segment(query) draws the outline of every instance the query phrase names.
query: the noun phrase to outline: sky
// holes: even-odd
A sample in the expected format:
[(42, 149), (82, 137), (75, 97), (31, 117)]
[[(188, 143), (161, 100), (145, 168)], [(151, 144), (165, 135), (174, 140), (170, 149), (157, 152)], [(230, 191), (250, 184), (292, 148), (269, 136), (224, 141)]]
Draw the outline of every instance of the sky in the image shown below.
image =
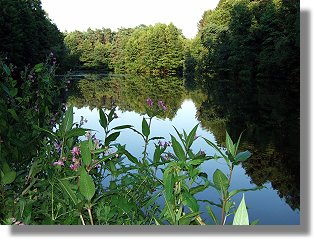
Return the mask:
[(91, 29), (100, 28), (109, 28), (115, 31), (119, 28), (126, 27), (135, 27), (141, 24), (152, 25), (159, 22), (168, 24), (172, 22), (176, 26), (181, 29), (185, 37), (192, 38), (197, 34), (197, 24), (201, 18), (204, 11), (215, 8), (219, 0), (131, 0), (46, 0), (42, 0), (42, 8), (47, 12), (49, 17), (57, 26), (62, 31), (71, 31), (78, 30), (83, 31), (90, 27)]

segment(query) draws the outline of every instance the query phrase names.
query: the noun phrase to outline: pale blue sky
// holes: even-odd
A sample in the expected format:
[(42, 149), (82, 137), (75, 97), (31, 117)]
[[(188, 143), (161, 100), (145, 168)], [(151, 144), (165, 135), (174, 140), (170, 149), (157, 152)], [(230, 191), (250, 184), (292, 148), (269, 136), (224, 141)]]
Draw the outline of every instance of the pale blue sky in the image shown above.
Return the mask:
[(85, 30), (90, 26), (92, 29), (105, 27), (114, 30), (121, 27), (134, 27), (141, 24), (150, 25), (159, 22), (168, 24), (172, 21), (178, 28), (182, 29), (184, 35), (188, 38), (193, 38), (197, 32), (197, 23), (201, 18), (204, 11), (210, 9), (214, 9), (219, 1), (219, 0), (137, 0), (113, 0), (109, 1), (103, 0), (42, 0), (42, 6), (49, 16), (61, 31)]

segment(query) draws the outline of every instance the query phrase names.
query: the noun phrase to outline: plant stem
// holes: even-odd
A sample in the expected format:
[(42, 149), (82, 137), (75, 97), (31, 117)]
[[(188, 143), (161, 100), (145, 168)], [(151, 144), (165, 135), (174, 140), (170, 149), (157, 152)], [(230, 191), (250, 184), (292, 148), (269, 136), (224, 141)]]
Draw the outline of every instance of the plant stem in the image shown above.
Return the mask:
[(80, 213), (80, 217), (82, 224), (82, 225), (86, 225), (81, 212)]
[[(147, 148), (149, 140), (149, 136), (146, 136), (145, 141), (145, 143), (143, 155), (143, 163), (144, 163), (147, 153)], [(150, 130), (151, 125), (152, 117), (150, 117), (149, 119), (149, 123), (148, 126)]]
[(89, 214), (90, 220), (91, 225), (95, 225), (94, 224), (92, 215), (91, 208), (89, 205), (88, 209), (87, 209)]
[[(225, 223), (226, 218), (225, 213), (225, 207), (228, 200), (228, 194), (224, 195), (224, 192), (222, 195), (223, 204), (222, 202), (221, 222), (221, 225), (224, 225)], [(232, 162), (232, 165), (230, 169), (229, 177), (228, 182), (228, 186), (226, 190), (225, 189), (225, 193), (228, 193), (228, 189), (230, 185), (232, 176), (232, 173), (234, 168), (234, 164)]]

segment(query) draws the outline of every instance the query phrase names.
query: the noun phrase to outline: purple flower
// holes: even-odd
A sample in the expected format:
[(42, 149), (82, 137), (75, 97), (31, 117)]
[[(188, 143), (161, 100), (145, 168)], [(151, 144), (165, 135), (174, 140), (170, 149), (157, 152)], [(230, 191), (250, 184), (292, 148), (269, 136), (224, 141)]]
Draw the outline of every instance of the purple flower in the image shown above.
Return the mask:
[(158, 106), (164, 110), (165, 112), (167, 109), (167, 108), (164, 104), (162, 100), (159, 100), (158, 102)]
[(199, 153), (201, 155), (205, 155), (205, 152), (202, 150), (200, 150)]
[(70, 165), (70, 169), (74, 171), (77, 171), (79, 167), (79, 165), (77, 162), (76, 164), (72, 164)]
[(148, 98), (146, 101), (147, 105), (150, 107), (154, 106), (153, 105), (153, 102), (151, 98)]
[(59, 160), (53, 163), (53, 166), (59, 165), (60, 166), (64, 166), (64, 162), (60, 159)]
[(80, 150), (79, 147), (75, 146), (71, 151), (71, 152), (74, 158), (76, 155), (78, 156), (80, 154)]
[(54, 144), (55, 150), (59, 152), (61, 149), (62, 144), (61, 143), (57, 143), (55, 142)]

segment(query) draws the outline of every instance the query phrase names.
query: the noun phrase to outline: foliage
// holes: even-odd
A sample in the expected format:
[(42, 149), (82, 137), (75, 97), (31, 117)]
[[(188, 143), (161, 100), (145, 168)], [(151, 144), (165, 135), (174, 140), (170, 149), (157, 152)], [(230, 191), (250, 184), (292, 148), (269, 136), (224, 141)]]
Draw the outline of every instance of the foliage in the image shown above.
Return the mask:
[[(171, 142), (162, 142), (163, 138), (150, 136), (151, 119), (168, 109), (162, 100), (156, 101), (149, 98), (147, 102), (146, 113), (147, 117), (143, 118), (141, 132), (129, 125), (118, 126), (111, 129), (111, 122), (115, 120), (115, 108), (108, 112), (99, 108), (100, 124), (104, 128), (105, 136), (104, 140), (97, 139), (90, 129), (82, 128), (83, 121), (76, 125), (73, 121), (73, 109), (70, 105), (54, 131), (37, 127), (46, 135), (39, 153), (29, 165), (26, 177), (15, 173), (20, 170), (13, 171), (5, 162), (1, 168), (1, 187), (2, 191), (1, 200), (10, 203), (13, 208), (6, 208), (1, 211), (3, 224), (81, 224), (85, 225), (104, 224), (181, 224), (207, 224), (201, 217), (201, 213), (196, 194), (210, 187), (215, 188), (222, 197), (221, 203), (217, 204), (207, 200), (211, 204), (220, 207), (225, 214), (220, 224), (225, 224), (226, 216), (233, 214), (233, 204), (232, 197), (239, 192), (257, 189), (240, 189), (228, 191), (234, 165), (244, 161), (250, 156), (249, 151), (238, 152), (240, 137), (235, 145), (227, 133), (226, 139), (227, 149), (226, 155), (209, 140), (205, 139), (210, 145), (216, 149), (226, 161), (230, 169), (229, 180), (221, 170), (217, 169), (213, 176), (213, 183), (209, 180), (207, 174), (201, 171), (200, 165), (206, 161), (210, 161), (214, 158), (201, 151), (194, 153), (191, 148), (196, 139), (197, 125), (188, 133), (180, 133), (175, 127), (177, 138), (171, 135)], [(145, 143), (142, 159), (138, 159), (130, 154), (126, 148), (115, 141), (123, 129), (129, 129), (140, 135)], [(244, 199), (236, 213), (235, 221), (243, 225)], [(156, 140), (154, 154), (150, 157), (146, 149), (148, 145)], [(208, 205), (207, 209), (215, 224), (220, 223)], [(22, 183), (22, 187), (17, 187)]]
[(25, 0), (0, 0), (0, 43), (1, 41), (0, 51), (1, 57), (6, 58), (6, 62), (12, 63), (18, 68), (17, 73), (22, 70), (23, 66), (29, 65), (32, 66), (39, 62), (44, 61), (50, 52), (54, 52), (56, 59), (57, 57), (59, 62), (66, 58), (66, 49), (63, 40), (63, 36), (55, 24), (53, 24), (41, 6), (41, 1), (35, 0), (23, 1)]
[(141, 26), (131, 29), (120, 29), (116, 32), (113, 32), (109, 29), (99, 29), (93, 30), (89, 29), (85, 32), (74, 31), (70, 33), (66, 33), (65, 40), (66, 45), (70, 50), (71, 54), (78, 56), (83, 67), (106, 70), (113, 70), (120, 73), (139, 73), (153, 75), (171, 75), (182, 72), (183, 64), (184, 40), (181, 31), (172, 24), (157, 24), (153, 26)]
[[(266, 77), (276, 76), (283, 79), (289, 83), (299, 78), (299, 1), (288, 1), (276, 0), (260, 1), (238, 0), (221, 0), (216, 9), (212, 11), (206, 11), (199, 23), (199, 30), (195, 41), (200, 41), (207, 53), (202, 56), (195, 55), (194, 58), (197, 75), (204, 74), (213, 76), (213, 72), (219, 78), (231, 78), (235, 81), (244, 81), (244, 79), (249, 79), (254, 80), (258, 77), (265, 76)], [(192, 47), (190, 52), (194, 52), (201, 47), (197, 45)]]

